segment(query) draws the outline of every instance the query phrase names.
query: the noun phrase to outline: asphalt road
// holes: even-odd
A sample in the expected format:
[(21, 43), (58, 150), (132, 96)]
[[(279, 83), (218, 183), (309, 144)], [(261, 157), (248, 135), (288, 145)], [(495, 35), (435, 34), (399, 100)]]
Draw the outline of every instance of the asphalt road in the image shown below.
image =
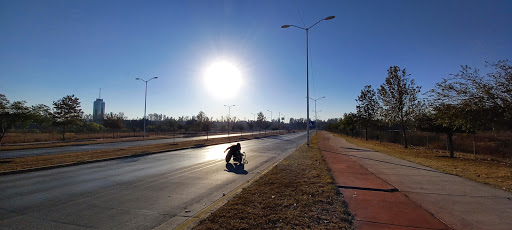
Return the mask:
[(152, 229), (157, 227), (171, 229), (177, 226), (237, 187), (260, 173), (275, 162), (284, 157), (305, 142), (305, 133), (295, 133), (275, 137), (251, 140), (241, 142), (243, 151), (247, 153), (248, 164), (234, 170), (225, 163), (223, 150), (228, 146), (227, 144), (170, 152), (140, 157), (123, 159), (21, 174), (0, 176), (0, 229)]
[[(206, 139), (206, 136), (197, 136), (199, 137), (176, 138), (161, 139), (138, 141), (118, 142), (98, 144), (77, 145), (71, 146), (60, 147), (46, 148), (32, 149), (20, 150), (4, 151), (0, 151), (0, 159), (4, 159), (43, 155), (56, 154), (74, 152), (80, 152), (97, 150), (113, 148), (121, 148), (137, 146), (149, 145), (166, 143), (181, 142), (186, 141)], [(226, 134), (219, 135), (209, 136), (209, 138), (214, 138), (227, 137)], [(250, 133), (244, 133), (244, 135), (250, 135)], [(241, 134), (237, 133), (236, 136), (238, 136)], [(229, 136), (234, 136), (233, 134)]]

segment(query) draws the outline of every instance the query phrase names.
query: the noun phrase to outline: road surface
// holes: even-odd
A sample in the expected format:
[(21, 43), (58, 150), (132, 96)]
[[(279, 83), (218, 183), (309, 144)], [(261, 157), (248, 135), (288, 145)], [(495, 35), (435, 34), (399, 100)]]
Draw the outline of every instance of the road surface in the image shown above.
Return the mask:
[[(199, 136), (195, 137), (177, 138), (172, 138), (149, 140), (144, 140), (121, 142), (117, 142), (98, 144), (93, 144), (79, 145), (59, 147), (45, 148), (34, 149), (18, 150), (4, 151), (0, 151), (0, 159), (4, 159), (24, 157), (66, 153), (75, 152), (80, 152), (98, 150), (113, 148), (121, 148), (137, 146), (149, 145), (167, 143), (181, 142), (186, 141), (206, 139), (206, 136)], [(219, 135), (209, 136), (210, 140), (212, 138), (228, 137), (226, 134)], [(233, 134), (229, 136), (240, 136), (240, 134)], [(250, 133), (244, 133), (244, 135), (250, 136)]]
[(116, 160), (21, 174), (0, 176), (0, 229), (152, 229), (158, 227), (172, 229), (234, 189), (249, 180), (305, 142), (305, 133), (294, 133), (274, 137), (244, 141), (240, 142), (249, 162), (244, 168), (228, 171), (229, 165), (224, 162), (226, 144), (188, 150), (169, 152), (141, 157)]

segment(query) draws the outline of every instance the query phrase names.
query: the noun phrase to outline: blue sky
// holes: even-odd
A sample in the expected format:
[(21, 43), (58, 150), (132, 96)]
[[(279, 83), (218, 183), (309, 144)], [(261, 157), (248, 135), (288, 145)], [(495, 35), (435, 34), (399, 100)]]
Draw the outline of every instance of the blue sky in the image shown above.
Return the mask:
[[(294, 28), (280, 29), (283, 24), (310, 25), (325, 17), (335, 15), (335, 19), (322, 22), (310, 30), (310, 98), (327, 97), (317, 102), (320, 119), (341, 117), (343, 113), (355, 111), (355, 99), (364, 85), (370, 84), (376, 87), (384, 81), (388, 67), (395, 65), (405, 68), (425, 91), (445, 77), (460, 70), (460, 65), (483, 67), (484, 62), (512, 58), (512, 1), (506, 1), (215, 1), (0, 1), (0, 92), (12, 100), (25, 100), (31, 105), (40, 103), (48, 105), (68, 94), (79, 96), (84, 113), (92, 113), (92, 106), (100, 87), (107, 112), (123, 112), (130, 118), (142, 117), (144, 105), (144, 83), (134, 79), (160, 77), (148, 83), (148, 113), (159, 113), (174, 117), (195, 115), (202, 110), (210, 117), (219, 118), (227, 114), (226, 104), (235, 104), (230, 115), (253, 120), (253, 113), (263, 111), (268, 118), (271, 110), (274, 119), (280, 111), (285, 117), (306, 118), (306, 61), (305, 32)], [(218, 99), (209, 94), (205, 87), (203, 77), (206, 68), (217, 60), (229, 61), (239, 68), (243, 81), (239, 94), (230, 99)], [(315, 107), (311, 100), (311, 111)]]

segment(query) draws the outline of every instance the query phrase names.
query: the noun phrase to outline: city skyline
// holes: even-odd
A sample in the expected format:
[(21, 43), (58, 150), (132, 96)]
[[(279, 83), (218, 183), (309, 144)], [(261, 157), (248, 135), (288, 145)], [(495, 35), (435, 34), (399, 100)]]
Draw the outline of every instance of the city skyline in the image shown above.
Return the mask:
[[(425, 92), (445, 77), (458, 72), (461, 65), (484, 69), (485, 62), (510, 58), (512, 33), (507, 22), (511, 20), (512, 3), (505, 1), (433, 1), (429, 2), (371, 1), (357, 2), (315, 1), (198, 1), (154, 2), (150, 3), (110, 1), (65, 2), (55, 1), (18, 1), (0, 3), (0, 66), (0, 90), (10, 101), (25, 100), (30, 105), (51, 103), (71, 93), (80, 98), (82, 109), (86, 114), (92, 113), (99, 82), (103, 90), (103, 98), (110, 103), (105, 112), (124, 113), (129, 119), (142, 118), (144, 113), (144, 84), (134, 79), (159, 77), (148, 83), (147, 100), (147, 113), (157, 113), (172, 117), (193, 116), (202, 111), (217, 120), (229, 113), (226, 104), (234, 104), (230, 115), (243, 119), (253, 119), (253, 113), (263, 112), (269, 120), (270, 114), (268, 110), (285, 115), (286, 119), (306, 117), (306, 48), (304, 31), (292, 28), (282, 29), (282, 25), (308, 26), (332, 14), (337, 18), (321, 23), (309, 32), (309, 81), (311, 98), (327, 97), (317, 102), (319, 119), (340, 118), (344, 113), (355, 112), (356, 99), (364, 85), (378, 86), (383, 83), (389, 67), (395, 65), (406, 69)], [(212, 95), (211, 82), (205, 80), (209, 67), (218, 62), (228, 62), (240, 72), (239, 91), (233, 98)], [(314, 119), (314, 109), (310, 100), (310, 118)]]

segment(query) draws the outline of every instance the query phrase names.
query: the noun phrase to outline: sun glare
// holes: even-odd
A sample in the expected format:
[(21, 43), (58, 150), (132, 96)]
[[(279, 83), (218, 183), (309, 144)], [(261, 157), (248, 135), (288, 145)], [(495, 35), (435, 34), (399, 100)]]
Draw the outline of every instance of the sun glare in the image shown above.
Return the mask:
[(224, 61), (211, 64), (205, 71), (204, 82), (206, 87), (211, 95), (217, 98), (223, 99), (235, 97), (237, 95), (242, 83), (242, 79), (241, 74), (237, 67), (231, 63)]

